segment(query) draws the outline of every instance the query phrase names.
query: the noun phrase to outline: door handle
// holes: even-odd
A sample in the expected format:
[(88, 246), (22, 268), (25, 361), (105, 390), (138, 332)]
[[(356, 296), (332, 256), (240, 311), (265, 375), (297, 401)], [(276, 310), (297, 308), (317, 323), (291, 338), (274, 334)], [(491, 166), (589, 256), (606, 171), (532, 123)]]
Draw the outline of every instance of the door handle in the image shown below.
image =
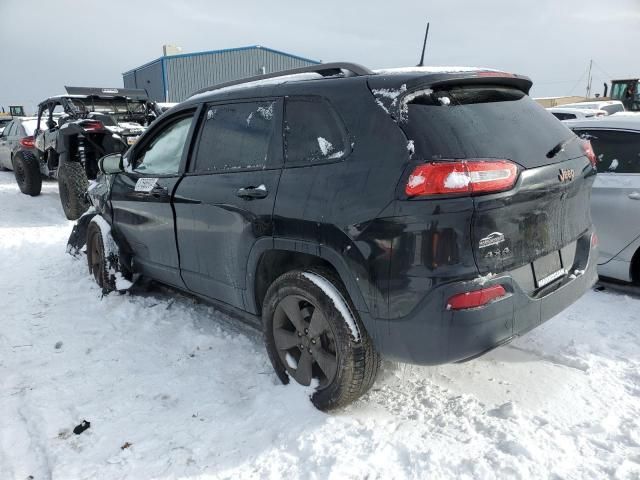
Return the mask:
[(236, 195), (241, 198), (248, 199), (259, 199), (267, 197), (268, 193), (265, 185), (262, 184), (256, 187), (247, 187), (241, 188), (237, 190)]
[(633, 192), (628, 195), (628, 199), (629, 198), (633, 200), (640, 200), (640, 192)]

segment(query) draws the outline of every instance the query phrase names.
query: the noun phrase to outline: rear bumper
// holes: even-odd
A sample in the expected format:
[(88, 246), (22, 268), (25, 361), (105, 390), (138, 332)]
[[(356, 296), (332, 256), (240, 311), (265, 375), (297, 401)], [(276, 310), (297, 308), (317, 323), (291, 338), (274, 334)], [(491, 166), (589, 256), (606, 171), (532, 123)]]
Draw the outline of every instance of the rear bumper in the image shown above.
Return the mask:
[[(385, 320), (375, 319), (364, 313), (362, 318), (379, 352), (386, 358), (416, 364), (431, 365), (469, 360), (510, 341), (549, 320), (581, 297), (597, 280), (597, 249), (590, 247), (590, 233), (578, 241), (578, 250), (583, 249), (583, 255), (577, 255), (569, 274), (563, 278), (531, 294), (526, 293), (520, 284), (521, 272), (505, 272), (490, 278), (444, 284), (432, 290), (409, 315), (399, 319)], [(502, 285), (508, 292), (506, 296), (482, 307), (459, 311), (445, 310), (447, 299), (456, 294), (484, 288), (496, 284)]]

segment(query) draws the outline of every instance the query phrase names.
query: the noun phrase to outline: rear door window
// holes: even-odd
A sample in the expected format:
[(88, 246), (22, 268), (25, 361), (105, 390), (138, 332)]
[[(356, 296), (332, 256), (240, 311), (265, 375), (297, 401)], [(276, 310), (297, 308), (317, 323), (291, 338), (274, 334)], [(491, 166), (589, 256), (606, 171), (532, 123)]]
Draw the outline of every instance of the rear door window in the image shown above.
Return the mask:
[(345, 129), (340, 118), (326, 101), (318, 98), (288, 98), (285, 105), (285, 152), (287, 164), (307, 164), (342, 159), (347, 153), (348, 146)]
[(635, 132), (608, 130), (599, 130), (595, 129), (591, 130), (583, 129), (575, 132), (583, 138), (590, 140), (594, 151), (597, 157), (597, 169), (599, 173), (640, 173), (640, 133)]
[(235, 103), (219, 105), (211, 105), (207, 107), (201, 132), (193, 170), (201, 173), (266, 168), (269, 163), (271, 147), (276, 129), (276, 119), (282, 116), (277, 115), (278, 101), (267, 101)]

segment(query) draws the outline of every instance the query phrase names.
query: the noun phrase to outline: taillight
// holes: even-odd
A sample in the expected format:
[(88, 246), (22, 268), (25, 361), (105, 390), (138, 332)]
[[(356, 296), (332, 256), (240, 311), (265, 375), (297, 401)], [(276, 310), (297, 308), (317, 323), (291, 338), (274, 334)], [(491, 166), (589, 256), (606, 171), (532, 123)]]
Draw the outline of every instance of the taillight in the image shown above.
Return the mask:
[(34, 148), (35, 146), (35, 140), (33, 136), (28, 136), (20, 139), (19, 142), (22, 147), (29, 148)]
[(420, 165), (415, 168), (409, 177), (404, 191), (409, 197), (428, 195), (469, 193), (492, 193), (512, 189), (518, 177), (518, 168), (513, 162), (506, 160), (466, 160), (462, 161), (436, 162)]
[(482, 289), (463, 293), (452, 296), (447, 303), (447, 310), (459, 310), (480, 307), (506, 295), (506, 291), (502, 285), (495, 285)]
[(594, 248), (598, 246), (599, 242), (599, 240), (597, 235), (594, 231), (591, 236), (591, 247)]
[(584, 153), (587, 157), (594, 168), (596, 168), (597, 164), (597, 158), (593, 149), (590, 141), (588, 140), (583, 140), (582, 148), (583, 148)]
[(85, 131), (89, 132), (103, 130), (104, 126), (102, 122), (97, 120), (87, 120), (81, 123), (82, 126)]

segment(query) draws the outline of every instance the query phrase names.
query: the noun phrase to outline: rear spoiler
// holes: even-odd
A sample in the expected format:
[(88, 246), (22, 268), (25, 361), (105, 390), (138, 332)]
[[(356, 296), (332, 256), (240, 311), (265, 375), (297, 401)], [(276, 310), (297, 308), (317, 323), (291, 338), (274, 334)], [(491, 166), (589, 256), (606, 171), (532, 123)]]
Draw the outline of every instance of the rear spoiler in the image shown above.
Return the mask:
[(77, 87), (65, 86), (66, 91), (70, 95), (95, 96), (98, 97), (125, 97), (136, 100), (148, 100), (148, 95), (145, 89), (117, 88), (107, 88), (85, 87)]

